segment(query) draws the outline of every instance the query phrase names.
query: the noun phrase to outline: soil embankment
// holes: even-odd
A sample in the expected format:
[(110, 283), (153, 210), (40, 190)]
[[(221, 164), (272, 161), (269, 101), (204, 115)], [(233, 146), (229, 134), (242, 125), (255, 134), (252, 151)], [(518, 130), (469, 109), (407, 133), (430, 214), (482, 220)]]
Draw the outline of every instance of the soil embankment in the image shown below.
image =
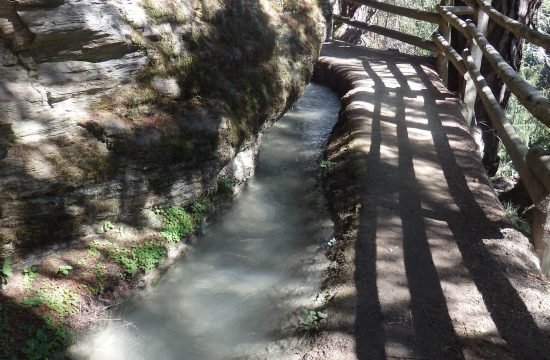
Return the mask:
[(302, 359), (512, 359), (550, 359), (550, 303), (549, 284), (541, 278), (537, 259), (527, 238), (511, 227), (483, 169), (473, 141), (461, 116), (459, 100), (445, 89), (428, 59), (358, 48), (337, 42), (324, 45), (314, 79), (336, 90), (342, 96), (343, 108), (327, 148), (327, 159), (331, 165), (327, 177), (328, 194), (335, 215), (336, 241), (327, 254), (333, 262), (327, 273), (326, 291), (333, 296), (328, 306), (329, 318)]

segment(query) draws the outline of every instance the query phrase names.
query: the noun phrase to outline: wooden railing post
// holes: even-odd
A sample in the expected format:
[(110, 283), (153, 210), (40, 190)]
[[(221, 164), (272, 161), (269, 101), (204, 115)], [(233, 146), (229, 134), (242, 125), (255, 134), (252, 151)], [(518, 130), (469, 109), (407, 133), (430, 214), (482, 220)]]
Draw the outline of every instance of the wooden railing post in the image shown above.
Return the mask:
[(334, 26), (334, 20), (333, 15), (331, 12), (330, 18), (327, 24), (327, 30), (326, 41), (332, 40), (333, 36)]
[(550, 199), (546, 199), (546, 207), (545, 211), (537, 207), (534, 209), (533, 216), (532, 232), (535, 250), (541, 261), (541, 269), (544, 275), (550, 277)]
[(533, 214), (532, 232), (535, 249), (541, 261), (541, 270), (545, 275), (550, 277), (550, 155), (542, 149), (537, 146), (530, 148), (526, 156), (526, 164), (546, 190), (546, 195), (542, 197), (540, 201), (536, 202)]
[[(464, 115), (468, 125), (471, 125), (474, 114), (474, 110), (477, 94), (476, 88), (471, 78), (465, 78), (464, 103)], [(484, 11), (480, 9), (476, 2), (474, 2), (474, 18), (476, 25), (478, 31), (484, 35), (486, 34), (489, 17)], [(472, 57), (477, 68), (480, 69), (483, 55), (479, 47), (472, 40), (470, 52)]]
[[(437, 68), (441, 78), (446, 87), (448, 84), (448, 75), (449, 77), (448, 68), (448, 64), (449, 62), (446, 55), (443, 53), (438, 53), (437, 58)], [(450, 35), (451, 35), (449, 23), (445, 22), (445, 23), (439, 25), (438, 31), (449, 44), (451, 41)], [(454, 0), (441, 0), (440, 4), (441, 6), (454, 5)]]

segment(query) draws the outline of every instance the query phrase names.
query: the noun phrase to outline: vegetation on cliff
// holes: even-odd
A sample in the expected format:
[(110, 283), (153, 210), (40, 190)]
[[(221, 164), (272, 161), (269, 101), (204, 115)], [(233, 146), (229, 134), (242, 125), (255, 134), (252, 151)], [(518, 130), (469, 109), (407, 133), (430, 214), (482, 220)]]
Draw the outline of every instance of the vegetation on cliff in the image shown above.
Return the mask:
[[(299, 97), (312, 72), (324, 33), (321, 1), (262, 1), (180, 0), (112, 2), (96, 6), (93, 2), (64, 0), (40, 3), (37, 7), (26, 1), (15, 1), (3, 10), (12, 26), (0, 28), (5, 40), (0, 47), (1, 62), (0, 73), (7, 81), (7, 101), (0, 106), (6, 112), (0, 123), (0, 257), (2, 289), (0, 293), (0, 358), (51, 358), (70, 343), (73, 331), (87, 327), (118, 299), (138, 284), (151, 269), (185, 252), (186, 243), (201, 226), (205, 217), (230, 198), (236, 181), (244, 181), (244, 175), (237, 176), (232, 162), (240, 151), (248, 151), (253, 155), (259, 134)], [(101, 22), (101, 14), (111, 16), (112, 22)], [(31, 92), (38, 98), (24, 96)]]

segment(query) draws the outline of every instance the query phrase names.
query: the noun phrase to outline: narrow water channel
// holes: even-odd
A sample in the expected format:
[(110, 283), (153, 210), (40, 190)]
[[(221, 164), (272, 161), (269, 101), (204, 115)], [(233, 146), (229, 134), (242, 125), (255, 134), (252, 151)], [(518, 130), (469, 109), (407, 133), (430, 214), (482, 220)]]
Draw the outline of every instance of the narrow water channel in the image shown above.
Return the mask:
[(291, 329), (299, 322), (295, 314), (317, 293), (322, 273), (320, 267), (322, 248), (331, 237), (332, 226), (318, 179), (320, 158), (323, 146), (337, 119), (340, 104), (335, 94), (320, 85), (310, 84), (298, 104), (275, 124), (263, 138), (256, 173), (228, 210), (216, 223), (209, 226), (190, 256), (175, 265), (163, 276), (158, 285), (125, 304), (112, 317), (120, 320), (110, 321), (106, 328), (82, 338), (70, 351), (71, 357), (77, 359), (112, 360), (116, 359), (195, 360), (250, 359), (255, 358), (290, 359), (280, 340), (282, 328)]

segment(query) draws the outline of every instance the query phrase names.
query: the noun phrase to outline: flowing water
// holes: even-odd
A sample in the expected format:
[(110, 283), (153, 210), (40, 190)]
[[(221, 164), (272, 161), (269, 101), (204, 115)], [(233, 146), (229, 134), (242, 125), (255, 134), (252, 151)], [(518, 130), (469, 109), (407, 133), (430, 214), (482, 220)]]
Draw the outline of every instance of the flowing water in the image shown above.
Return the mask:
[(289, 359), (288, 349), (281, 337), (292, 333), (299, 321), (300, 309), (308, 304), (318, 291), (323, 263), (322, 248), (332, 236), (332, 224), (326, 209), (318, 179), (320, 158), (323, 146), (336, 120), (340, 104), (335, 94), (320, 85), (310, 84), (296, 107), (279, 120), (263, 137), (256, 174), (217, 222), (209, 226), (190, 255), (172, 267), (161, 279), (157, 285), (129, 301), (112, 315), (121, 321), (110, 321), (106, 328), (83, 337), (69, 352), (74, 359), (107, 359), (204, 360), (265, 358), (274, 359)]

